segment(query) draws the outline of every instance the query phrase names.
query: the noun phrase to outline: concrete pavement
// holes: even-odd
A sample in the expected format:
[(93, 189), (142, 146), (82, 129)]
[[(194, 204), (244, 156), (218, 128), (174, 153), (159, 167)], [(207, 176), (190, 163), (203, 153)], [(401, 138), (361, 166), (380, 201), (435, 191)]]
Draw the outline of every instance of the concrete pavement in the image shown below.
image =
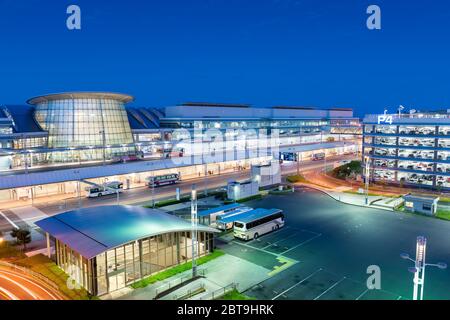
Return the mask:
[[(162, 300), (173, 300), (183, 296), (190, 291), (193, 291), (200, 286), (204, 287), (205, 291), (197, 295), (194, 299), (201, 299), (220, 289), (233, 283), (237, 285), (238, 290), (242, 292), (269, 278), (271, 270), (268, 269), (243, 259), (232, 255), (226, 254), (208, 262), (198, 267), (204, 271), (204, 278), (199, 279), (188, 284), (162, 298)], [(169, 287), (169, 283), (178, 284), (183, 279), (188, 279), (193, 271), (189, 270), (170, 278), (157, 282), (146, 287), (134, 290), (127, 289), (123, 291), (124, 296), (118, 297), (117, 295), (104, 297), (108, 299), (114, 298), (124, 300), (151, 300), (155, 298), (157, 294)]]

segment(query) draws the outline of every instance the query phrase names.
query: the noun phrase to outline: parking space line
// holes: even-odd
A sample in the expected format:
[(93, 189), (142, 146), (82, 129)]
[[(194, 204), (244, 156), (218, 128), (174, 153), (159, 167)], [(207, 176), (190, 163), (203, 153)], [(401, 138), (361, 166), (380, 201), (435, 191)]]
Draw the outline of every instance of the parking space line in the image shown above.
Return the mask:
[(321, 234), (313, 231), (312, 231), (304, 229), (299, 230), (301, 231), (311, 233), (317, 235)]
[(282, 255), (301, 246), (321, 236), (323, 234), (317, 234), (317, 235), (307, 240), (306, 240), (299, 244), (287, 250), (282, 252), (282, 253), (279, 254)]
[(310, 278), (319, 272), (322, 271), (322, 268), (320, 268), (308, 276), (297, 283), (290, 287), (284, 291), (277, 295), (273, 298), (270, 300), (275, 300), (286, 293), (302, 283)]
[(276, 241), (272, 243), (268, 243), (270, 244), (266, 246), (261, 249), (265, 249), (282, 241), (292, 237), (298, 234), (298, 232), (294, 232), (296, 233), (290, 235), (286, 237)]
[(366, 289), (365, 291), (358, 296), (355, 300), (360, 300), (369, 290), (370, 289)]
[(346, 277), (343, 277), (343, 278), (335, 283), (326, 290), (312, 300), (316, 300), (318, 299), (325, 294), (331, 290), (335, 287), (340, 283), (346, 279)]
[(242, 243), (238, 241), (233, 241), (232, 243), (238, 244), (238, 245), (246, 247), (263, 252), (274, 256), (277, 257), (280, 255), (266, 250), (249, 245), (248, 244)]
[[(266, 235), (274, 235), (282, 231), (285, 231), (290, 228), (289, 227), (286, 227), (279, 229), (271, 232)], [(253, 239), (247, 242), (249, 244), (251, 244), (256, 241), (257, 242), (261, 242), (260, 238), (257, 239)]]

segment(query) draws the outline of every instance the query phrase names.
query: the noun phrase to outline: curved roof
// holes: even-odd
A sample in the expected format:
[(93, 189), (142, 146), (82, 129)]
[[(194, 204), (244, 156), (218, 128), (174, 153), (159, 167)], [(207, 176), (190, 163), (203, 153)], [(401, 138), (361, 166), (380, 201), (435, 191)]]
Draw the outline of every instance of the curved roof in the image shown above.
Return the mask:
[[(172, 232), (187, 231), (191, 230), (191, 223), (177, 217), (156, 209), (149, 209), (137, 206), (116, 206), (100, 206), (80, 209), (59, 214), (36, 222), (36, 225), (52, 236), (73, 249), (88, 259), (92, 258), (101, 253), (119, 246), (141, 239), (156, 235)], [(217, 232), (217, 230), (205, 226), (199, 225), (197, 230), (209, 232)]]
[(124, 103), (128, 103), (133, 101), (135, 97), (128, 95), (119, 93), (103, 92), (68, 92), (66, 93), (59, 93), (40, 96), (32, 98), (27, 101), (28, 104), (34, 105), (45, 102), (57, 100), (70, 99), (111, 99), (120, 101)]
[(39, 126), (34, 117), (34, 110), (35, 110), (33, 106), (25, 105), (9, 105), (7, 106), (1, 106), (0, 110), (2, 110), (5, 115), (9, 116), (13, 122), (13, 133), (42, 133), (46, 132)]
[(128, 116), (128, 118), (131, 128), (135, 130), (150, 129), (155, 129), (159, 128), (160, 124), (160, 118), (153, 108), (141, 108), (127, 107), (126, 109)]

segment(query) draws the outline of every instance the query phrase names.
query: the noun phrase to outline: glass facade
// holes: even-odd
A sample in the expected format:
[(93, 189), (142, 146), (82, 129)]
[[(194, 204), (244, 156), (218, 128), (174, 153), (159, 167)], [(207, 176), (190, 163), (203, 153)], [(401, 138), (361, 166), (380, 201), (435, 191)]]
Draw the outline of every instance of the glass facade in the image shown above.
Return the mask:
[[(93, 295), (103, 295), (125, 287), (140, 279), (159, 272), (173, 266), (187, 262), (192, 259), (192, 248), (191, 231), (175, 232), (157, 235), (135, 241), (104, 252), (91, 259), (86, 259), (56, 239), (56, 262), (70, 277)], [(213, 251), (213, 234), (206, 232), (198, 232), (197, 241), (197, 248), (198, 256), (203, 256)]]
[(102, 98), (76, 98), (74, 99), (65, 99), (40, 102), (36, 105), (35, 118), (42, 128), (49, 133), (48, 144), (48, 148), (60, 148), (90, 146), (116, 145), (133, 143), (133, 138), (123, 102), (118, 100)]

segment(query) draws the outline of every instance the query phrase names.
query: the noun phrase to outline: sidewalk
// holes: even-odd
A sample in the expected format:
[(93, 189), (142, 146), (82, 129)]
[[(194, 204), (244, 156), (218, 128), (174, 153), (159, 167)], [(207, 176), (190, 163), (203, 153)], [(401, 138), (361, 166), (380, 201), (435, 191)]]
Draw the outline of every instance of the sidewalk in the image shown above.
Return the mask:
[(332, 190), (312, 184), (308, 183), (299, 183), (298, 185), (307, 187), (323, 192), (337, 201), (347, 204), (369, 208), (380, 209), (382, 210), (393, 211), (397, 203), (396, 201), (390, 201), (394, 199), (390, 197), (376, 196), (369, 196), (368, 199), (369, 205), (366, 204), (366, 196), (357, 194), (346, 193), (343, 191), (348, 191), (352, 189), (350, 188), (342, 187), (336, 188)]
[[(233, 255), (225, 254), (201, 266), (200, 269), (204, 270), (205, 278), (196, 280), (185, 286), (171, 293), (163, 298), (165, 300), (175, 299), (184, 295), (190, 290), (194, 290), (202, 284), (206, 290), (194, 298), (200, 299), (214, 291), (234, 283), (238, 286), (238, 290), (242, 292), (255, 285), (269, 278), (270, 270)], [(106, 300), (110, 299), (131, 300), (152, 300), (163, 288), (167, 288), (170, 282), (178, 284), (181, 278), (188, 279), (192, 271), (189, 270), (175, 276), (162, 281), (157, 282), (146, 287), (133, 290), (129, 288), (122, 290), (122, 296), (119, 297), (120, 293), (114, 293), (101, 298)]]

